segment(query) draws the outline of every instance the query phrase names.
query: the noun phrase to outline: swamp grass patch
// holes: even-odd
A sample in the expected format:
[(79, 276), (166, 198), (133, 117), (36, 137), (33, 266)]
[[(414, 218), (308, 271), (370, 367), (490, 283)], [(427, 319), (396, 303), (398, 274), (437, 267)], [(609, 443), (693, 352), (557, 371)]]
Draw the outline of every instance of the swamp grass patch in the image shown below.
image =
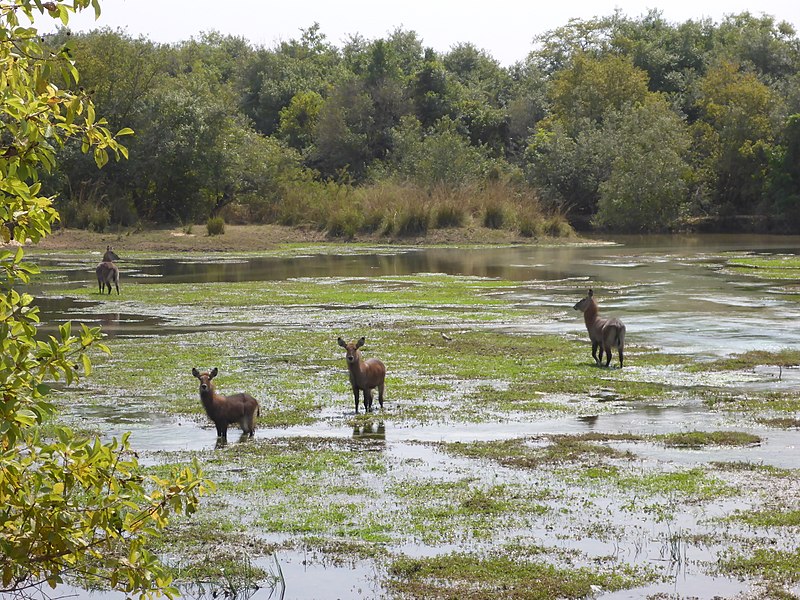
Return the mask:
[(732, 258), (727, 261), (727, 267), (734, 273), (757, 277), (761, 279), (776, 280), (800, 279), (800, 257), (793, 255), (780, 255), (768, 257), (758, 257), (752, 256)]
[(722, 556), (718, 564), (721, 572), (740, 577), (754, 577), (774, 583), (787, 584), (795, 584), (800, 581), (800, 547), (794, 550), (781, 550), (765, 548), (757, 548), (750, 554), (744, 554), (736, 550), (729, 551), (726, 556)]
[(774, 417), (770, 418), (766, 417), (757, 417), (755, 422), (770, 427), (780, 429), (800, 429), (800, 418), (788, 417)]
[(800, 527), (800, 509), (793, 509), (787, 510), (783, 508), (776, 508), (772, 509), (765, 509), (753, 511), (736, 511), (724, 520), (731, 521), (741, 522), (754, 527)]
[[(538, 545), (554, 530), (575, 546), (587, 537), (639, 544), (631, 527), (593, 526), (606, 517), (663, 522), (693, 502), (714, 508), (718, 498), (738, 493), (748, 503), (768, 489), (779, 490), (797, 473), (765, 466), (721, 464), (663, 473), (664, 463), (631, 462), (630, 443), (654, 444), (655, 437), (626, 434), (547, 435), (504, 441), (438, 445), (452, 455), (469, 459), (431, 464), (425, 458), (399, 459), (391, 434), (419, 423), (446, 422), (453, 436), (461, 423), (502, 423), (595, 410), (598, 393), (605, 399), (657, 401), (683, 394), (692, 399), (713, 394), (663, 382), (665, 366), (690, 370), (694, 359), (632, 345), (625, 370), (594, 367), (589, 339), (495, 331), (496, 325), (523, 325), (555, 311), (516, 305), (513, 292), (521, 283), (489, 279), (423, 275), (379, 278), (314, 278), (276, 282), (162, 285), (130, 282), (120, 298), (105, 299), (98, 310), (148, 311), (184, 327), (210, 319), (216, 322), (193, 333), (111, 338), (113, 357), (98, 357), (96, 373), (77, 393), (126, 406), (134, 389), (143, 407), (206, 421), (190, 369), (219, 367), (218, 392), (249, 391), (262, 403), (261, 428), (313, 424), (351, 429), (355, 439), (261, 437), (214, 451), (170, 455), (168, 461), (197, 458), (218, 487), (187, 527), (176, 553), (197, 557), (217, 533), (220, 543), (262, 536), (291, 548), (308, 547), (341, 559), (384, 557), (396, 549), (422, 541), (436, 554), (458, 543), (462, 558), (453, 561), (453, 593), (424, 559), (410, 570), (424, 575), (395, 579), (418, 597), (514, 597), (533, 588), (529, 581), (555, 582), (549, 597), (572, 593), (568, 570), (538, 571), (569, 561), (562, 550)], [(335, 336), (368, 336), (364, 355), (380, 357), (388, 366), (386, 411), (355, 417), (347, 373)], [(796, 394), (743, 393), (714, 389), (714, 407), (758, 414), (799, 410)], [(615, 564), (624, 572), (621, 559), (581, 554), (573, 559), (591, 567), (579, 581), (612, 590), (598, 564)], [(532, 551), (483, 555), (490, 542), (512, 538)], [(788, 363), (795, 357), (774, 353), (756, 360)], [(472, 564), (481, 575), (460, 577), (458, 567)], [(501, 572), (520, 560), (525, 563), (506, 580)], [(749, 539), (760, 541), (765, 525), (755, 525)], [(716, 475), (743, 482), (738, 490)], [(225, 331), (239, 322), (247, 325), (244, 331)], [(252, 550), (262, 556), (270, 552), (265, 544)], [(211, 429), (197, 435), (214, 437)], [(331, 246), (345, 254), (351, 249)]]
[(531, 495), (531, 490), (523, 486), (509, 484), (487, 485), (471, 477), (453, 481), (431, 480), (397, 480), (387, 489), (395, 498), (399, 508), (394, 516), (398, 521), (399, 531), (427, 545), (447, 543), (462, 543), (468, 539), (490, 541), (496, 538), (499, 532), (530, 526), (531, 520), (548, 512), (548, 507), (540, 503), (537, 494)]
[(680, 448), (700, 448), (708, 446), (750, 446), (760, 444), (762, 440), (759, 436), (745, 432), (733, 431), (687, 431), (656, 435), (654, 438), (662, 443), (667, 447)]
[(800, 350), (788, 349), (789, 348), (776, 351), (754, 350), (707, 362), (698, 363), (688, 366), (687, 370), (691, 372), (748, 370), (760, 366), (792, 367), (800, 365)]
[(738, 412), (754, 414), (765, 413), (800, 413), (800, 398), (795, 391), (748, 392), (746, 395), (736, 391), (721, 391), (715, 390), (707, 391), (699, 390), (699, 394), (703, 398), (703, 402), (710, 408), (731, 412)]
[[(534, 469), (549, 465), (558, 465), (569, 462), (594, 461), (605, 459), (633, 459), (634, 455), (597, 442), (602, 441), (592, 436), (551, 435), (534, 438), (519, 438), (499, 441), (460, 443), (447, 443), (442, 446), (447, 452), (473, 459), (491, 460), (507, 467)], [(623, 433), (618, 439), (629, 439)], [(604, 441), (609, 441), (615, 436), (607, 436)]]
[(463, 553), (453, 553), (445, 555), (427, 558), (398, 557), (392, 561), (389, 567), (389, 588), (408, 598), (429, 598), (482, 600), (502, 597), (511, 600), (549, 600), (553, 598), (586, 598), (594, 595), (597, 587), (611, 591), (633, 587), (652, 578), (645, 570), (623, 565), (614, 570), (604, 571), (585, 568), (561, 568), (544, 561), (537, 561), (512, 555), (494, 554), (479, 556)]
[(613, 465), (591, 466), (578, 475), (578, 479), (586, 482), (609, 483), (624, 491), (643, 492), (649, 495), (673, 496), (677, 494), (689, 501), (699, 502), (734, 495), (738, 490), (710, 473), (706, 469), (698, 467), (667, 472), (635, 471), (623, 469)]

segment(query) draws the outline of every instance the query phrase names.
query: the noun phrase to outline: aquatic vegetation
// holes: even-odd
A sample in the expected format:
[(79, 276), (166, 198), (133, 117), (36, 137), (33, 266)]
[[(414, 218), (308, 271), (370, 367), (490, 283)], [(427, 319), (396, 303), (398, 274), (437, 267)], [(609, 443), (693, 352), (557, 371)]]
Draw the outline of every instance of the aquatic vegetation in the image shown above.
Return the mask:
[(499, 597), (517, 600), (548, 600), (554, 598), (584, 598), (593, 595), (596, 588), (612, 591), (634, 586), (650, 578), (644, 570), (623, 566), (611, 571), (594, 570), (587, 568), (560, 568), (546, 562), (534, 561), (511, 555), (493, 554), (478, 556), (460, 553), (426, 558), (397, 558), (391, 562), (389, 584), (392, 589), (410, 598), (449, 598), (493, 599)]
[(766, 509), (755, 511), (737, 511), (728, 517), (727, 520), (742, 522), (752, 526), (761, 527), (800, 527), (800, 509), (790, 510), (780, 509)]
[(796, 279), (800, 280), (800, 258), (794, 255), (781, 255), (783, 256), (765, 257), (759, 257), (751, 256), (729, 259), (727, 262), (728, 267), (735, 273), (766, 279), (776, 280), (787, 279)]
[(800, 581), (800, 547), (792, 551), (787, 551), (765, 548), (757, 548), (749, 556), (734, 550), (730, 551), (727, 556), (721, 559), (720, 566), (721, 571), (740, 576), (760, 577), (766, 580), (786, 584), (793, 584)]
[[(220, 579), (213, 567), (223, 564), (231, 577), (243, 552), (252, 555), (266, 582), (272, 576), (265, 564), (276, 549), (303, 553), (329, 564), (369, 563), (390, 593), (405, 597), (580, 597), (638, 585), (668, 574), (669, 565), (627, 565), (621, 557), (655, 544), (668, 553), (681, 544), (700, 545), (716, 558), (721, 547), (744, 549), (758, 544), (777, 528), (793, 527), (796, 508), (789, 499), (798, 472), (762, 463), (749, 450), (763, 437), (727, 429), (743, 415), (748, 423), (792, 430), (800, 402), (793, 388), (765, 391), (726, 384), (728, 374), (764, 365), (788, 368), (800, 361), (795, 351), (749, 352), (712, 362), (639, 344), (641, 336), (629, 337), (624, 370), (596, 367), (579, 317), (568, 334), (561, 319), (574, 317), (571, 304), (560, 307), (549, 288), (573, 288), (574, 282), (536, 283), (495, 278), (431, 274), (376, 276), (334, 272), (329, 276), (198, 284), (129, 278), (121, 299), (96, 296), (55, 275), (48, 293), (67, 294), (76, 311), (98, 320), (118, 311), (146, 319), (135, 334), (112, 320), (111, 357), (97, 356), (94, 377), (79, 388), (60, 389), (57, 396), (64, 417), (93, 432), (92, 421), (145, 431), (163, 415), (165, 432), (186, 445), (168, 450), (148, 445), (143, 452), (152, 473), (195, 460), (218, 487), (194, 516), (174, 523), (163, 549), (187, 580)], [(192, 368), (221, 370), (215, 381), (221, 394), (249, 391), (262, 405), (255, 438), (212, 450), (214, 429), (198, 399)], [(364, 357), (379, 357), (387, 366), (385, 408), (369, 415), (354, 414), (347, 367), (336, 337), (355, 340), (364, 335)], [(284, 247), (270, 255), (330, 257), (377, 252), (373, 246)], [(740, 462), (710, 463), (682, 449), (715, 447), (739, 448)], [(649, 426), (678, 410), (681, 418), (668, 433)], [(775, 500), (768, 510), (738, 513), (729, 506), (760, 506), (766, 493)], [(629, 431), (612, 419), (638, 410)], [(778, 571), (759, 580), (779, 590), (783, 575)], [(698, 560), (690, 570), (708, 574), (712, 567)], [(208, 256), (185, 256), (203, 269)], [(225, 255), (225, 259), (244, 260), (261, 255)], [(706, 374), (723, 374), (706, 386)], [(699, 431), (673, 432), (691, 425)], [(399, 250), (380, 248), (391, 257)]]
[[(615, 458), (630, 459), (634, 456), (628, 452), (619, 451), (609, 446), (596, 443), (600, 439), (592, 435), (586, 436), (553, 435), (535, 439), (516, 439), (488, 442), (450, 443), (443, 446), (446, 451), (470, 458), (493, 460), (503, 465), (518, 468), (533, 469), (548, 465), (556, 465), (568, 462), (588, 460), (592, 461), (599, 458)], [(631, 439), (622, 434), (619, 439)], [(606, 436), (607, 441), (615, 436)]]
[(761, 438), (756, 435), (744, 432), (732, 431), (714, 431), (710, 432), (700, 431), (686, 431), (659, 435), (655, 438), (669, 447), (682, 447), (697, 448), (707, 446), (743, 446), (757, 444), (761, 443)]

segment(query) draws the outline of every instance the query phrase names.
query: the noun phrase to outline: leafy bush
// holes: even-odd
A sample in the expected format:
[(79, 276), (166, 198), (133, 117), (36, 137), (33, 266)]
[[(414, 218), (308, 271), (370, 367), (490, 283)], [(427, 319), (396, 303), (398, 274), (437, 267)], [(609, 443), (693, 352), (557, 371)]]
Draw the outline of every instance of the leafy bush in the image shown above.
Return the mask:
[(220, 216), (215, 217), (210, 217), (207, 222), (207, 231), (209, 236), (213, 236), (220, 235), (224, 234), (225, 228), (225, 220)]
[(363, 213), (357, 207), (348, 207), (332, 213), (329, 217), (326, 226), (328, 236), (333, 237), (339, 237), (348, 239), (352, 239), (362, 228), (364, 221)]
[(462, 205), (458, 205), (455, 203), (446, 203), (436, 207), (435, 211), (434, 228), (438, 228), (461, 227), (464, 223), (466, 219), (466, 208)]
[(396, 219), (394, 232), (397, 236), (404, 237), (420, 235), (425, 235), (428, 231), (430, 219), (430, 210), (420, 205), (413, 205), (407, 207), (399, 213)]
[(521, 236), (532, 238), (541, 234), (543, 229), (543, 224), (540, 218), (533, 216), (524, 214), (519, 216), (519, 232)]
[(490, 204), (484, 208), (483, 225), (488, 228), (496, 229), (500, 229), (504, 226), (506, 219), (505, 208), (500, 204)]

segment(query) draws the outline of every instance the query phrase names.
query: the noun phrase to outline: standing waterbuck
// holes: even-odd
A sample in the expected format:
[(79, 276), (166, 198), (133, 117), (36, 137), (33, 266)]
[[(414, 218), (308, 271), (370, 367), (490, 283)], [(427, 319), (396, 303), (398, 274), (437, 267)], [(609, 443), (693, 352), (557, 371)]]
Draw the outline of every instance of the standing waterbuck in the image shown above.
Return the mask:
[(120, 260), (120, 257), (114, 253), (110, 245), (107, 249), (103, 256), (102, 261), (96, 266), (96, 273), (99, 289), (99, 293), (103, 294), (106, 285), (110, 296), (112, 287), (112, 282), (115, 284), (118, 295), (120, 294), (119, 281), (119, 268), (114, 264), (113, 260)]
[(347, 343), (340, 336), (337, 343), (346, 350), (346, 359), (349, 372), (349, 377), (355, 400), (355, 411), (358, 415), (359, 397), (359, 390), (363, 391), (365, 412), (372, 412), (372, 389), (377, 387), (379, 394), (378, 399), (380, 407), (383, 408), (384, 394), (384, 384), (386, 368), (383, 362), (375, 358), (363, 360), (359, 349), (365, 344), (365, 338), (361, 337), (358, 341)]
[(200, 380), (199, 392), (201, 401), (209, 418), (215, 423), (218, 437), (227, 440), (227, 429), (229, 424), (239, 423), (243, 433), (253, 437), (255, 430), (255, 417), (260, 415), (259, 403), (255, 398), (246, 393), (239, 393), (228, 396), (216, 394), (212, 380), (218, 373), (218, 369), (214, 368), (211, 372), (201, 373), (194, 367), (191, 374)]
[(617, 347), (619, 356), (619, 367), (623, 368), (623, 353), (626, 328), (622, 321), (616, 318), (605, 318), (599, 317), (599, 311), (597, 303), (593, 296), (593, 290), (589, 288), (587, 296), (574, 305), (574, 309), (583, 312), (585, 323), (592, 345), (592, 355), (598, 365), (602, 365), (603, 353), (607, 354), (605, 367), (609, 366), (612, 356), (612, 349)]

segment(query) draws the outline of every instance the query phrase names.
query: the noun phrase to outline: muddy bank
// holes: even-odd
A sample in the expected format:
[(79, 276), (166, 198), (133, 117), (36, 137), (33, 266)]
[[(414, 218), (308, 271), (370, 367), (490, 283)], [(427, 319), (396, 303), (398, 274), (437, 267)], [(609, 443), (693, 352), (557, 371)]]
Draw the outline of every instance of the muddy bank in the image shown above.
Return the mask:
[[(361, 234), (350, 240), (329, 237), (325, 232), (310, 228), (269, 225), (226, 225), (224, 235), (208, 236), (204, 225), (195, 225), (191, 227), (175, 228), (155, 228), (143, 230), (128, 229), (102, 233), (73, 229), (59, 229), (36, 246), (48, 250), (76, 250), (104, 248), (107, 244), (126, 251), (220, 252), (231, 251), (247, 252), (273, 249), (281, 244), (356, 243), (412, 245), (417, 244), (433, 245), (444, 244), (529, 244), (544, 241), (540, 239), (522, 236), (514, 232), (480, 227), (468, 227), (430, 230), (426, 236), (402, 237), (390, 237), (374, 234)], [(548, 243), (573, 241), (577, 238), (547, 238)]]

